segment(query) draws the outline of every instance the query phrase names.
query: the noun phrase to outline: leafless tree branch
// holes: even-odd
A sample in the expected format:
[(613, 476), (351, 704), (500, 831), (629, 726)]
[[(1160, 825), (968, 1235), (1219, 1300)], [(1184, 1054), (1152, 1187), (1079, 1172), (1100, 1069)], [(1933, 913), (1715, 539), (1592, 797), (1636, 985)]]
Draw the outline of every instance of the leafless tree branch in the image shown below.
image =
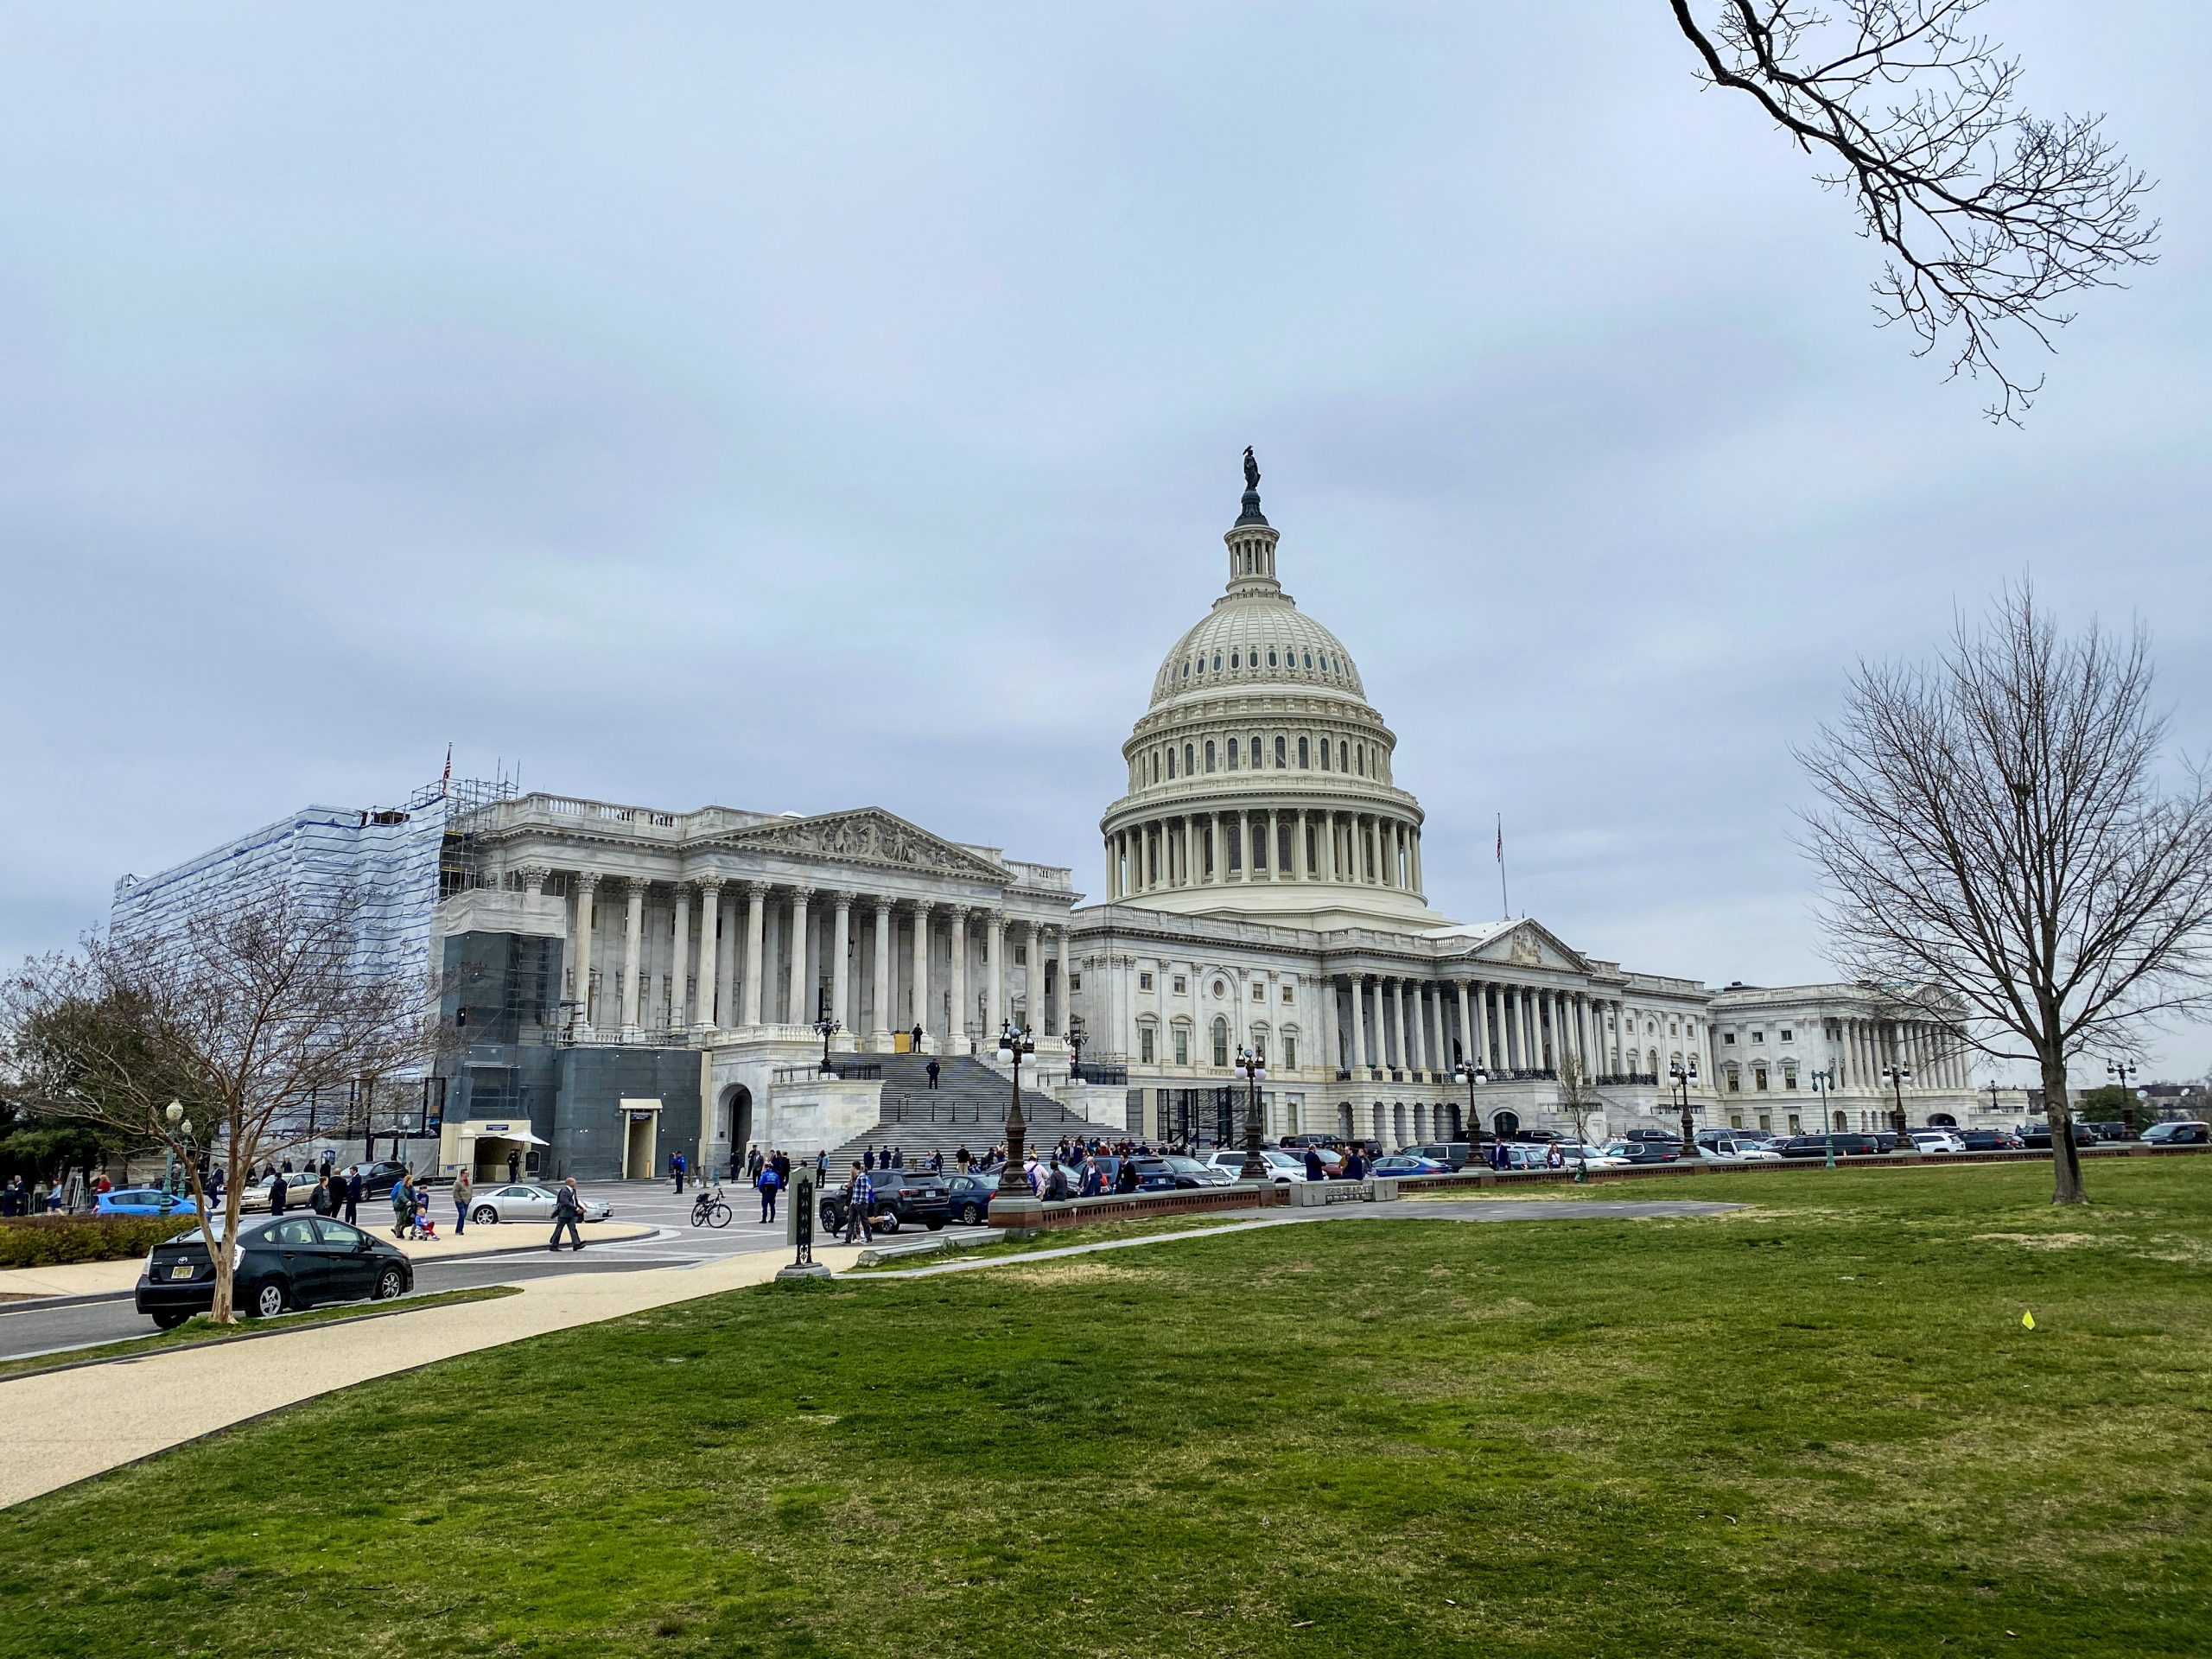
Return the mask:
[(2116, 285), (2122, 268), (2151, 264), (2159, 224), (2141, 215), (2150, 183), (2103, 135), (2101, 116), (2038, 117), (2018, 105), (2020, 61), (1968, 25), (1981, 0), (1669, 0), (1679, 28), (1700, 54), (1702, 80), (1748, 94), (1808, 153), (1835, 164), (1819, 181), (1852, 194), (1863, 232), (1889, 253), (1876, 294), (1882, 324), (1904, 322), (1916, 338), (1916, 356), (1945, 349), (1951, 375), (1992, 376), (1999, 391), (1989, 416), (2017, 425), (2044, 382), (2021, 378), (1998, 360), (2002, 334), (2023, 330), (2046, 348), (2074, 314), (2066, 308), (2082, 289)]

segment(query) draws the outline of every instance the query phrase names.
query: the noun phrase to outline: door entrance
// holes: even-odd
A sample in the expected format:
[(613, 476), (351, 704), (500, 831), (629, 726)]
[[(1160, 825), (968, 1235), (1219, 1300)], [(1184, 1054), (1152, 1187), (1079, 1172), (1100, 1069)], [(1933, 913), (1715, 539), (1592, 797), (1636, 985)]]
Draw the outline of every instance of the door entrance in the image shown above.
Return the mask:
[(625, 1141), (622, 1175), (625, 1179), (651, 1179), (656, 1176), (657, 1130), (658, 1113), (652, 1111), (633, 1111), (628, 1114)]

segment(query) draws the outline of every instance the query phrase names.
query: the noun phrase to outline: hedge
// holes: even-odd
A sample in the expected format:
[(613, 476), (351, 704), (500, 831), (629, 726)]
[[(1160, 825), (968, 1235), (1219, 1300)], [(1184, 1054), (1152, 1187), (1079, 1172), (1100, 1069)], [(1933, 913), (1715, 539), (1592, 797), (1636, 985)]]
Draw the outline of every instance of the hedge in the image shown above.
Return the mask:
[(181, 1215), (169, 1217), (54, 1216), (0, 1221), (0, 1268), (41, 1267), (72, 1262), (130, 1259), (143, 1255), (151, 1247), (195, 1224), (193, 1216)]

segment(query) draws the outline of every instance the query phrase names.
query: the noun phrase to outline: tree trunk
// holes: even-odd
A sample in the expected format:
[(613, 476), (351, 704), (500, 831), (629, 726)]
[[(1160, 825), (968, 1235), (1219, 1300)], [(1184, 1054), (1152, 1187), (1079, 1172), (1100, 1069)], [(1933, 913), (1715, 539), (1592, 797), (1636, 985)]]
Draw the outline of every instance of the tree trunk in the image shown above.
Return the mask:
[(214, 1282), (209, 1317), (212, 1322), (221, 1324), (235, 1323), (234, 1300), (234, 1266), (237, 1257), (237, 1242), (239, 1217), (241, 1170), (232, 1170), (231, 1178), (225, 1182), (223, 1235), (217, 1246), (211, 1247), (211, 1259), (214, 1270)]
[(2088, 1203), (2082, 1180), (2078, 1151), (2074, 1140), (2063, 1058), (2047, 1053), (2042, 1067), (2047, 1121), (2050, 1128), (2054, 1176), (2053, 1204), (2057, 1205)]

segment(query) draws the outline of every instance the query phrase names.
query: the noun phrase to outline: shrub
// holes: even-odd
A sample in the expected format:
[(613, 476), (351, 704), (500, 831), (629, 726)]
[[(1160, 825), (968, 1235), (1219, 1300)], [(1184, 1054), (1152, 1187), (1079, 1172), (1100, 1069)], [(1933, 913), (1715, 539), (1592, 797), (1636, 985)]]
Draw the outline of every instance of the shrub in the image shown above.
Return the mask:
[(140, 1255), (156, 1244), (194, 1225), (194, 1218), (188, 1215), (168, 1217), (55, 1216), (0, 1221), (0, 1268), (50, 1266), (69, 1262), (122, 1260)]

